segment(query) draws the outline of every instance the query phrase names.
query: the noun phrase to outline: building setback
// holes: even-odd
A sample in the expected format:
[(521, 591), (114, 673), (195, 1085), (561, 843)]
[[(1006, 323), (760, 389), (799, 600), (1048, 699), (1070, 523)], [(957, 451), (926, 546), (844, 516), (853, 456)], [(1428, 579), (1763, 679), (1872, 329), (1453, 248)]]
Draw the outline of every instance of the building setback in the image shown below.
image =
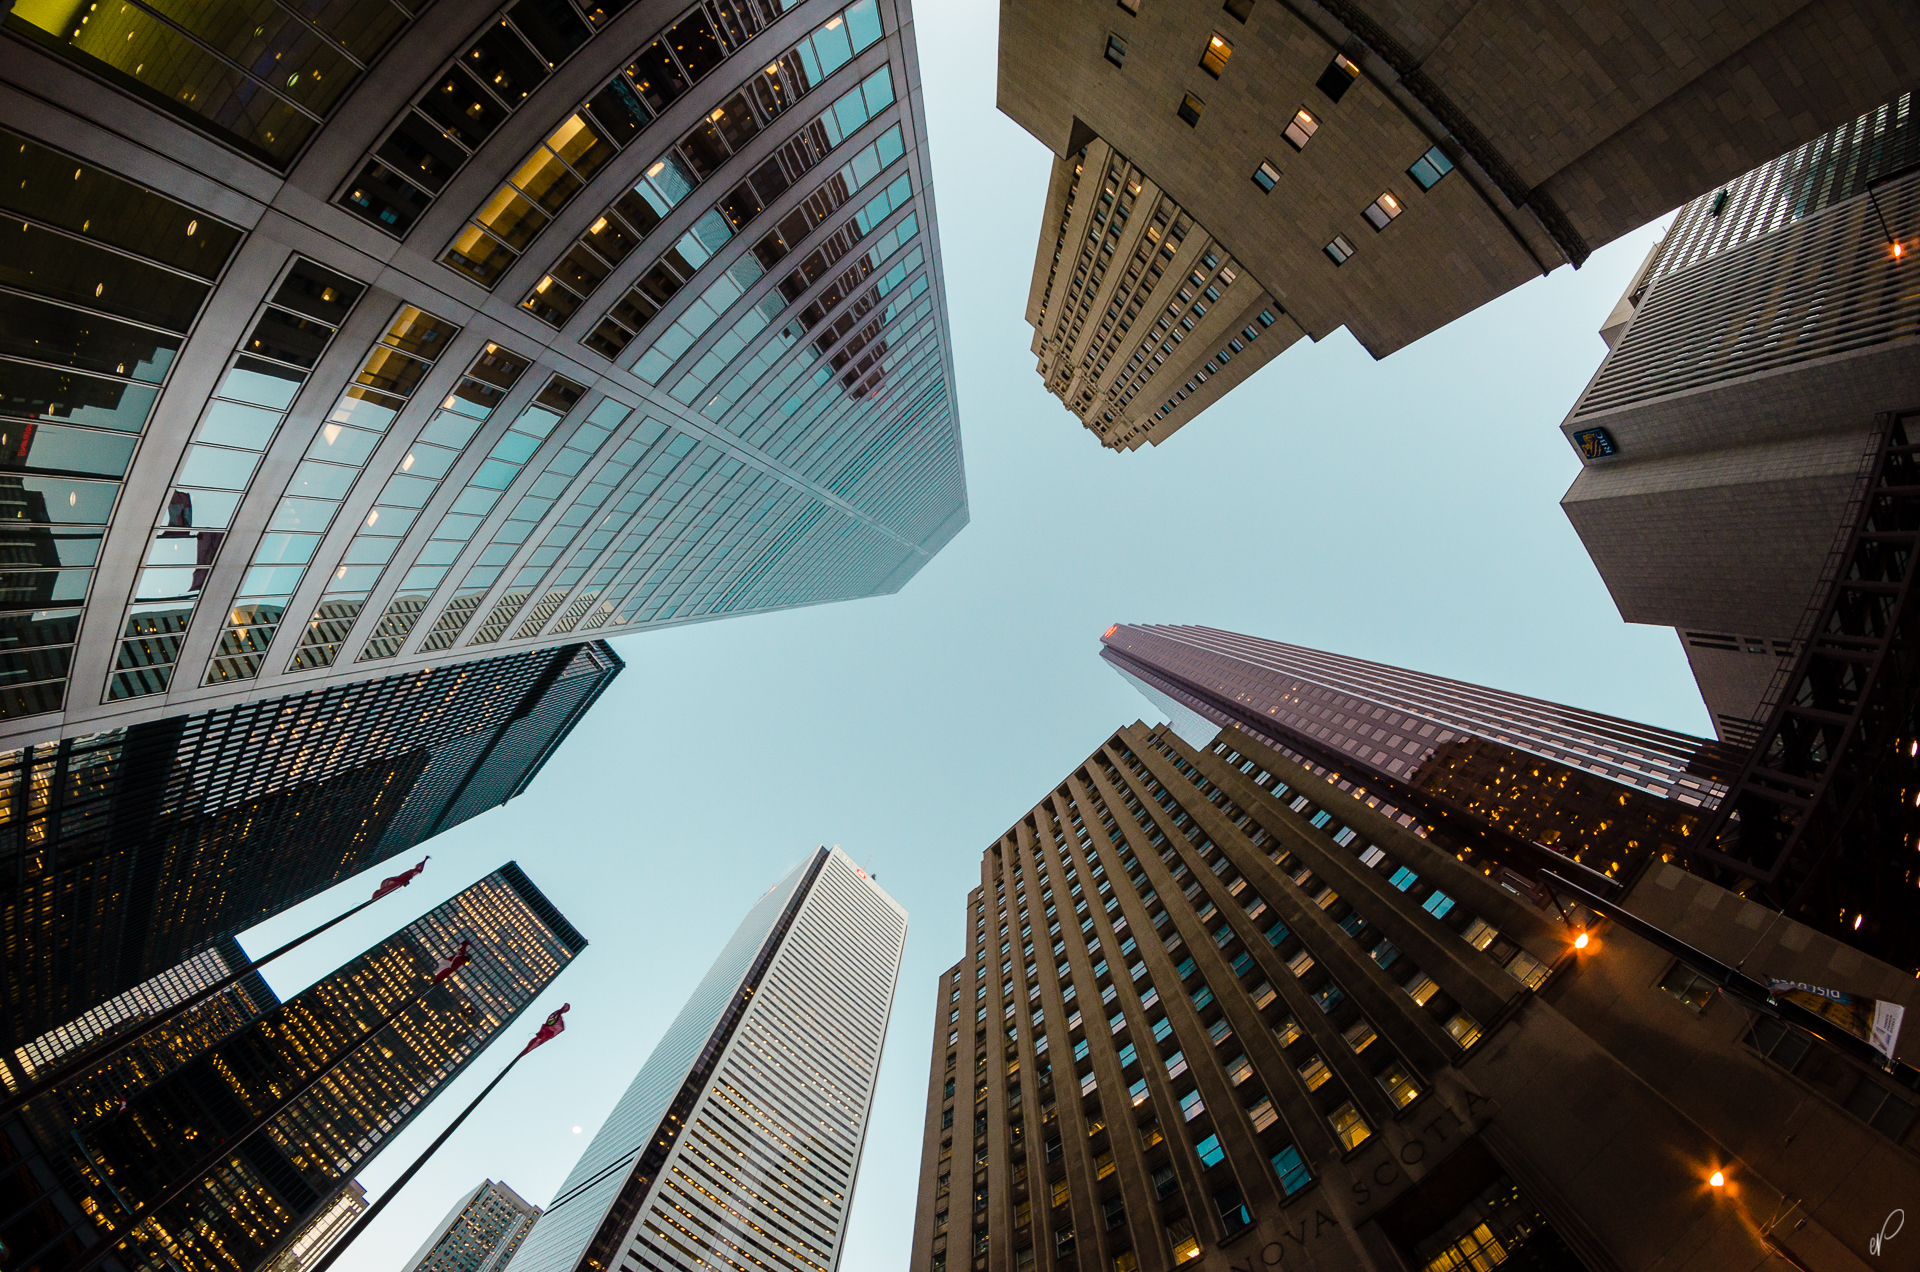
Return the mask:
[[(912, 1272), (1272, 1267), (1296, 1264), (1393, 1272), (1471, 1267), (1746, 1269), (1779, 1255), (1798, 1268), (1865, 1263), (1869, 1241), (1920, 1182), (1910, 1147), (1917, 1108), (1904, 1059), (1897, 1079), (1847, 1046), (1751, 1010), (1658, 944), (1552, 897), (1537, 906), (1246, 733), (1230, 728), (1196, 748), (1169, 727), (1135, 724), (1119, 731), (984, 853), (980, 886), (967, 898), (967, 955), (939, 979)], [(1671, 866), (1655, 865), (1623, 897), (1626, 908), (1690, 945), (1694, 961), (1741, 962), (1749, 976), (1803, 981), (1912, 1006), (1913, 977)]]
[[(1259, 364), (1304, 335), (1317, 340), (1342, 326), (1380, 358), (1563, 262), (1580, 265), (1592, 250), (1875, 105), (1920, 79), (1920, 46), (1907, 10), (1895, 0), (1841, 0), (1749, 6), (1713, 22), (1678, 26), (1617, 0), (1570, 15), (1556, 10), (1341, 0), (1307, 9), (1261, 0), (1218, 3), (1018, 0), (1002, 10), (996, 104), (1057, 156), (1026, 310), (1046, 384), (1110, 448), (1161, 442)], [(1185, 280), (1207, 251), (1232, 262), (1240, 291), (1222, 305), (1193, 309), (1205, 279), (1183, 299), (1169, 280), (1139, 277), (1165, 240), (1144, 241), (1141, 224), (1163, 207), (1192, 226), (1167, 274)], [(1229, 323), (1263, 291), (1275, 302), (1273, 323), (1247, 351), (1231, 349)], [(1130, 223), (1097, 197), (1140, 187)], [(1119, 179), (1101, 181), (1116, 158)]]
[(1219, 727), (1240, 727), (1413, 830), (1488, 869), (1511, 867), (1528, 876), (1543, 863), (1567, 858), (1612, 878), (1631, 878), (1655, 857), (1706, 869), (1689, 851), (1741, 757), (1720, 744), (1649, 725), (1419, 672), (1202, 626), (1115, 624), (1102, 636), (1101, 657), (1177, 721), (1191, 745), (1207, 745)]
[(457, 1202), (402, 1272), (496, 1272), (505, 1268), (542, 1212), (504, 1183), (486, 1180)]
[(519, 794), (623, 666), (604, 641), (513, 652), (169, 717), (0, 754), (0, 947), (8, 1050), (68, 1022), (233, 934)]
[[(152, 1081), (126, 1081), (126, 1062), (117, 1062), (32, 1103), (5, 1127), (9, 1161), (0, 1170), (0, 1214), (12, 1216), (0, 1233), (12, 1253), (9, 1266), (47, 1272), (84, 1266), (105, 1243), (128, 1237), (128, 1244), (98, 1265), (106, 1269), (175, 1268), (193, 1272), (247, 1272), (275, 1256), (332, 1206), (351, 1178), (554, 979), (586, 942), (512, 862), (435, 908), (279, 1007), (245, 1024)], [(270, 1119), (212, 1171), (170, 1202), (167, 1197), (211, 1150), (262, 1116)], [(436, 984), (429, 977), (466, 940), (471, 962)], [(277, 1112), (290, 1089), (329, 1068), (330, 1076)], [(372, 1030), (377, 1041), (340, 1060)]]
[(1807, 637), (1801, 629), (1823, 586), (1837, 535), (1848, 528), (1887, 414), (1920, 408), (1920, 295), (1910, 285), (1920, 204), (1920, 125), (1912, 92), (1906, 92), (1702, 195), (1683, 207), (1607, 322), (1608, 354), (1561, 425), (1583, 466), (1561, 503), (1626, 621), (1675, 627), (1720, 736), (1749, 746), (1765, 722), (1767, 689)]
[(20, 745), (614, 633), (895, 591), (967, 521), (966, 501), (911, 13), (904, 0), (707, 0), (672, 7), (537, 0), (425, 20), (391, 0), (355, 0), (317, 13), (215, 0), (161, 19), (136, 5), (74, 17), (55, 4), (12, 8), (0, 40), (8, 176), (0, 201), (17, 238), (0, 275), (0, 423), (6, 539), (0, 539), (0, 744)]
[(518, 1253), (508, 1272), (689, 1272), (706, 1267), (753, 1267), (791, 1272), (820, 1272), (838, 1265), (906, 933), (906, 913), (837, 847), (812, 853), (756, 903), (592, 1140)]
[(356, 1181), (352, 1181), (271, 1260), (264, 1265), (264, 1272), (310, 1272), (368, 1208), (364, 1188)]

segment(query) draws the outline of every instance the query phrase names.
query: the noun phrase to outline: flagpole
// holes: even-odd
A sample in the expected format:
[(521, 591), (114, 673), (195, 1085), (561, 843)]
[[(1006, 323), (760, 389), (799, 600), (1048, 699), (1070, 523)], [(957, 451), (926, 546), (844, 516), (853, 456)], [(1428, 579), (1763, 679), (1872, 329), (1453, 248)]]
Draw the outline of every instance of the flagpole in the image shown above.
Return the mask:
[(559, 1032), (563, 1025), (559, 1018), (569, 1007), (565, 1006), (548, 1017), (547, 1023), (536, 1035), (450, 1123), (381, 1196), (329, 1250), (309, 1272), (326, 1272), (351, 1243), (376, 1219), (386, 1206), (430, 1159), (442, 1145), (527, 1054)]
[(265, 955), (246, 964), (188, 998), (157, 1013), (128, 1032), (116, 1035), (101, 1045), (77, 1056), (0, 1101), (0, 1118), (9, 1115), (41, 1095), (112, 1060), (140, 1041), (260, 968), (363, 911), (390, 892), (408, 885), (426, 862), (424, 857), (419, 867), (385, 881), (369, 900), (361, 902)]

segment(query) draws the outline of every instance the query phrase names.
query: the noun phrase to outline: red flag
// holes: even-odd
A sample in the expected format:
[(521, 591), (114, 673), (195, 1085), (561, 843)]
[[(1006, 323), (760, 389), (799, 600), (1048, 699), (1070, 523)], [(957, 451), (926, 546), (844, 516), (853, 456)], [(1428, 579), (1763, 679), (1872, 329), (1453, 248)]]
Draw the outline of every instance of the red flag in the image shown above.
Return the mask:
[(429, 855), (413, 867), (397, 875), (385, 878), (371, 896), (376, 901), (392, 892), (409, 885), (411, 881), (423, 871)]
[(470, 941), (463, 939), (457, 951), (451, 956), (440, 961), (431, 976), (433, 983), (441, 984), (457, 970), (470, 962)]
[(570, 1004), (563, 1003), (562, 1007), (550, 1014), (544, 1023), (519, 1055), (523, 1056), (556, 1036), (564, 1030), (563, 1014), (570, 1010)]

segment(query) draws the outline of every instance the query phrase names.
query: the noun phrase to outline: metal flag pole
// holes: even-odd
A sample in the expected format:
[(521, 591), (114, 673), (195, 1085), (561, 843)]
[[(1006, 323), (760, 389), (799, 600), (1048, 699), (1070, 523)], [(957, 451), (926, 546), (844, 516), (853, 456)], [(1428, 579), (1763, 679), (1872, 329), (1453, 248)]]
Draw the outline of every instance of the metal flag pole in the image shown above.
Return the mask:
[(360, 903), (258, 959), (248, 963), (182, 1001), (151, 1016), (130, 1031), (112, 1036), (108, 1041), (72, 1059), (0, 1100), (0, 1118), (11, 1114), (39, 1096), (114, 1059), (140, 1041), (231, 986), (249, 974), (361, 912), (385, 896), (407, 885), (422, 872), (429, 857), (424, 857), (415, 867), (384, 880), (368, 900)]
[(443, 961), (431, 976), (429, 987), (418, 996), (399, 1002), (347, 1046), (234, 1133), (185, 1172), (174, 1186), (150, 1202), (143, 1202), (129, 1211), (119, 1236), (64, 1272), (88, 1272), (125, 1244), (147, 1219), (194, 1187), (253, 1136), (288, 1110), (292, 1105), (326, 1079), (334, 1075), (339, 1067), (374, 1041), (398, 1016), (425, 1000), (425, 995), (470, 960), (469, 943), (464, 940), (456, 953)]
[(450, 1123), (381, 1196), (329, 1250), (309, 1272), (327, 1272), (343, 1252), (379, 1215), (386, 1206), (472, 1113), (527, 1054), (564, 1030), (563, 1014), (570, 1010), (570, 1004), (565, 1004), (551, 1014), (529, 1042)]

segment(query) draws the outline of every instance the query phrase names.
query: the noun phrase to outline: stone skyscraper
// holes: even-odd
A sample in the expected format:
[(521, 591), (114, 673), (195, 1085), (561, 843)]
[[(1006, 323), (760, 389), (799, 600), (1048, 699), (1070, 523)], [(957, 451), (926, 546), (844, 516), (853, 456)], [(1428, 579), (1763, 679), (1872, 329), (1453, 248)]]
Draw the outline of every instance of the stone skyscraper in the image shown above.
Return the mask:
[[(1920, 1003), (1911, 970), (1885, 965), (1675, 867), (1656, 863), (1619, 897), (1634, 921), (1602, 922), (1543, 875), (1537, 899), (1502, 886), (1358, 797), (1235, 727), (1196, 747), (1166, 726), (1121, 728), (988, 847), (966, 906), (966, 953), (938, 981), (911, 1272), (1119, 1272), (1296, 1267), (1391, 1272), (1507, 1267), (1563, 1272), (1659, 1267), (1682, 1272), (1739, 1272), (1779, 1258), (1794, 1267), (1905, 1266), (1911, 1255), (1870, 1246), (1920, 1186), (1911, 1031), (1881, 1051), (1850, 1030)], [(1848, 992), (1848, 1014), (1787, 1010), (1796, 982)]]
[(1045, 386), (1109, 448), (1159, 443), (1302, 335), (1317, 340), (1342, 327), (1381, 358), (1519, 285), (1597, 248), (1920, 81), (1920, 48), (1909, 8), (1897, 0), (1746, 4), (1694, 22), (1632, 0), (1608, 0), (1571, 9), (1436, 1), (1336, 0), (1305, 7), (1264, 0), (1010, 0), (1000, 8), (997, 105), (1055, 155), (1025, 311)]

